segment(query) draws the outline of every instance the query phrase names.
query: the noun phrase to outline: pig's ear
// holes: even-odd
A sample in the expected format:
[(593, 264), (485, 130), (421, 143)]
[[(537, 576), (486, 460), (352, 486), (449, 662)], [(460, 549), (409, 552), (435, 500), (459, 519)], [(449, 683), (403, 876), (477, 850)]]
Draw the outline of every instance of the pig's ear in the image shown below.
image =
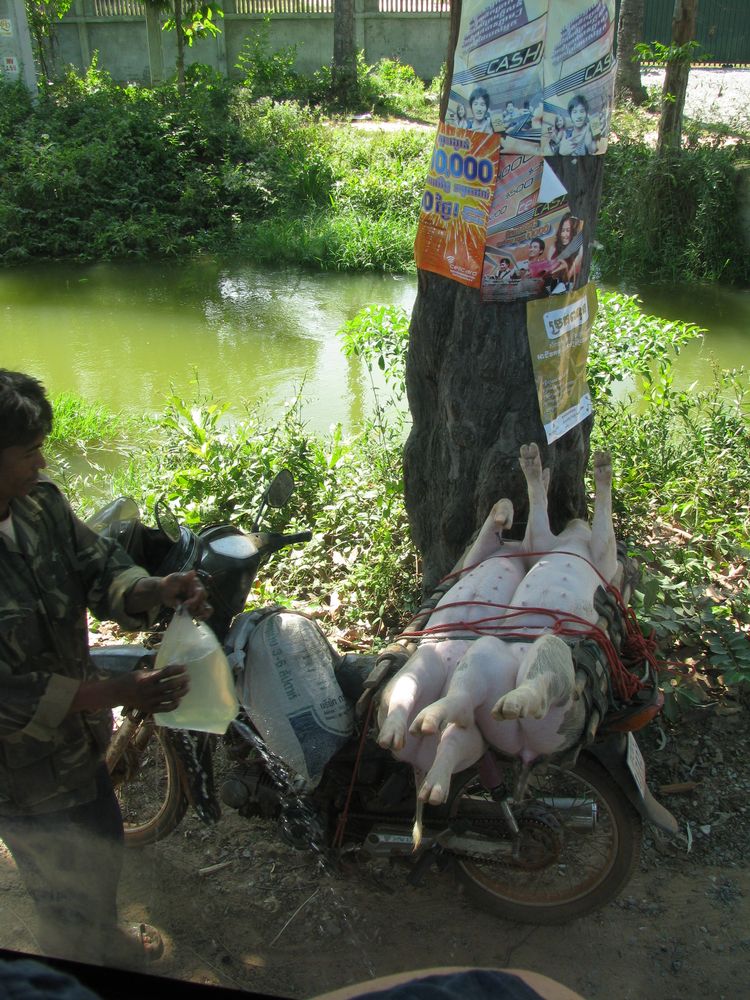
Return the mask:
[(550, 478), (550, 471), (548, 467), (545, 467), (542, 472), (542, 477), (544, 489), (546, 495), (548, 493)]

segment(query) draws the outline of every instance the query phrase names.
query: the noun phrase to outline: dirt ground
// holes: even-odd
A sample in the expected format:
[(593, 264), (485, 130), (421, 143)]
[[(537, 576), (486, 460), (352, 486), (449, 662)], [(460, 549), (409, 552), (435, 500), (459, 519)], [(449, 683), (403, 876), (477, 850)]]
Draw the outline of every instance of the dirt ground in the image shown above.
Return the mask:
[[(559, 928), (509, 924), (472, 907), (448, 874), (430, 873), (418, 889), (411, 886), (402, 867), (370, 866), (347, 876), (326, 869), (315, 856), (289, 848), (280, 840), (273, 822), (243, 820), (228, 808), (218, 825), (207, 829), (191, 814), (172, 835), (154, 847), (128, 851), (121, 891), (121, 913), (126, 920), (156, 923), (166, 935), (166, 955), (154, 970), (160, 975), (298, 999), (388, 973), (445, 965), (461, 965), (528, 968), (555, 977), (590, 1000), (731, 1000), (750, 992), (750, 870), (745, 859), (750, 830), (749, 711), (738, 702), (714, 707), (671, 730), (663, 722), (651, 727), (643, 741), (652, 789), (678, 784), (686, 788), (659, 796), (679, 818), (681, 830), (675, 841), (665, 842), (647, 827), (640, 871), (617, 900), (595, 914)], [(0, 947), (36, 953), (32, 910), (9, 856), (0, 854)]]

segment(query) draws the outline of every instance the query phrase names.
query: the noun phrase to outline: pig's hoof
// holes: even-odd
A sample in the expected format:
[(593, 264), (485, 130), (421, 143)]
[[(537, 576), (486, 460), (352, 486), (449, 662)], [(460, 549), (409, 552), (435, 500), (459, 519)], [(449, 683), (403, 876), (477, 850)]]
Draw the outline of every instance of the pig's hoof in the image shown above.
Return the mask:
[(512, 503), (508, 498), (503, 498), (495, 504), (492, 511), (495, 530), (498, 534), (502, 534), (504, 531), (508, 531), (512, 527), (514, 512)]
[(406, 741), (406, 733), (407, 731), (405, 713), (401, 711), (397, 710), (390, 713), (380, 728), (377, 739), (378, 745), (385, 749), (389, 749), (393, 751), (399, 751), (403, 749)]
[(440, 805), (447, 801), (450, 784), (450, 775), (446, 783), (441, 776), (437, 775), (433, 777), (431, 771), (426, 777), (420, 788), (418, 795), (418, 799), (422, 802), (432, 805)]
[(520, 451), (520, 463), (523, 471), (526, 476), (542, 476), (542, 470), (541, 459), (538, 447), (536, 443), (532, 443), (527, 445), (522, 445)]
[(449, 697), (445, 697), (428, 706), (419, 713), (410, 727), (410, 732), (415, 735), (420, 734), (426, 735), (440, 733), (448, 724), (453, 723), (462, 728), (466, 728), (473, 720), (473, 714), (464, 706)]
[(497, 701), (491, 712), (492, 716), (499, 720), (510, 720), (526, 718), (534, 718), (541, 719), (546, 715), (549, 707), (546, 698), (533, 689), (523, 686), (509, 692)]
[(593, 468), (595, 481), (606, 485), (611, 484), (612, 472), (611, 458), (610, 453), (597, 451), (594, 455), (593, 462)]

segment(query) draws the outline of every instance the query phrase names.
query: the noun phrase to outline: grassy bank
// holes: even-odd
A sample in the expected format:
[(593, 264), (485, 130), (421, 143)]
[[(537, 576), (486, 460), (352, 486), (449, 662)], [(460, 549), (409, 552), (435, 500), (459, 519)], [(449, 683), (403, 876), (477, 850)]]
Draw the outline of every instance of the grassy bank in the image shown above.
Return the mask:
[[(402, 626), (419, 599), (421, 579), (418, 555), (411, 543), (402, 494), (401, 449), (404, 429), (396, 412), (381, 413), (357, 437), (345, 438), (339, 428), (323, 436), (307, 431), (295, 406), (274, 421), (250, 410), (240, 422), (227, 427), (221, 401), (169, 399), (161, 419), (127, 427), (98, 407), (73, 406), (69, 398), (55, 401), (59, 424), (50, 453), (78, 508), (86, 511), (123, 492), (134, 496), (147, 516), (157, 496), (165, 497), (180, 518), (193, 527), (229, 518), (248, 529), (265, 483), (284, 465), (292, 469), (299, 485), (291, 506), (273, 515), (275, 529), (314, 528), (314, 542), (276, 558), (262, 574), (252, 602), (299, 602), (322, 613), (330, 630), (370, 649)], [(692, 326), (645, 317), (634, 299), (619, 295), (603, 295), (593, 340), (589, 373), (597, 417), (592, 447), (608, 447), (615, 459), (614, 504), (617, 535), (627, 540), (645, 572), (634, 603), (645, 632), (655, 631), (663, 657), (685, 665), (665, 668), (663, 680), (671, 713), (750, 676), (750, 587), (745, 569), (750, 550), (750, 400), (746, 372), (717, 373), (713, 387), (701, 392), (675, 390), (671, 379), (673, 354), (700, 332)], [(344, 346), (370, 365), (383, 365), (392, 384), (402, 386), (406, 315), (394, 308), (372, 308), (348, 325)], [(142, 443), (136, 456), (129, 454), (114, 478), (95, 469), (85, 477), (72, 474), (65, 458), (71, 451), (116, 444), (118, 433), (126, 444), (135, 437)], [(623, 400), (620, 387), (625, 379), (635, 383), (635, 391)]]
[[(289, 54), (268, 54), (261, 44), (243, 54), (243, 82), (231, 85), (206, 67), (192, 67), (184, 96), (168, 85), (153, 89), (116, 85), (94, 66), (83, 78), (71, 73), (54, 83), (35, 106), (23, 87), (0, 82), (0, 263), (11, 265), (32, 259), (94, 259), (167, 257), (206, 251), (244, 256), (261, 263), (288, 263), (325, 269), (411, 271), (418, 210), (437, 118), (436, 85), (426, 90), (410, 68), (388, 59), (371, 68), (361, 64), (348, 111), (330, 102), (330, 75), (324, 70), (307, 80), (293, 73)], [(689, 145), (677, 159), (659, 161), (646, 138), (654, 122), (647, 112), (623, 109), (614, 120), (616, 139), (607, 155), (595, 267), (606, 280), (651, 281), (725, 280), (745, 284), (750, 280), (750, 265), (736, 221), (739, 209), (734, 165), (747, 157), (747, 137), (737, 136), (729, 147), (720, 134), (688, 131)], [(353, 127), (352, 110), (403, 120), (404, 129), (377, 132)]]

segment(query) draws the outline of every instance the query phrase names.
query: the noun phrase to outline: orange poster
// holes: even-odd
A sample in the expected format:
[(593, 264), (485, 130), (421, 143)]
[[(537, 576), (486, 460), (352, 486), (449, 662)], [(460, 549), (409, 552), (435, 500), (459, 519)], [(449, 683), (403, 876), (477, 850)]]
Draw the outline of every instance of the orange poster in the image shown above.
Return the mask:
[(437, 273), (477, 288), (481, 279), (487, 224), (497, 171), (499, 138), (496, 134), (474, 133), (440, 123), (422, 202), (415, 248), (415, 259), (419, 268)]

